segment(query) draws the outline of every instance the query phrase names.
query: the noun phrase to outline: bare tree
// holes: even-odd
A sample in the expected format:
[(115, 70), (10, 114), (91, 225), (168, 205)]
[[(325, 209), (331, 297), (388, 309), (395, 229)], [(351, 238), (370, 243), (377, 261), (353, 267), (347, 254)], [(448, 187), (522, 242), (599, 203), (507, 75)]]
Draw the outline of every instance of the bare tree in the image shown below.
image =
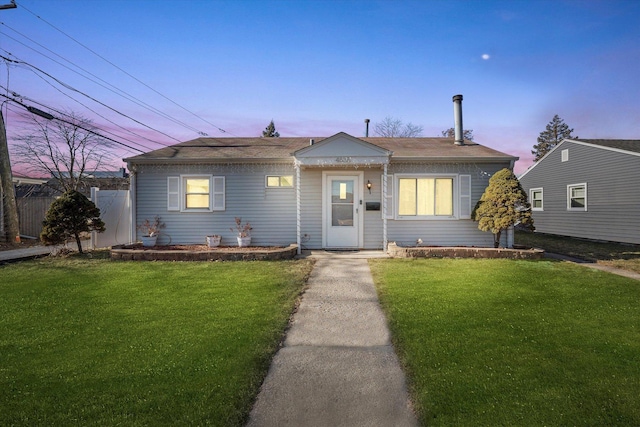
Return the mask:
[(388, 116), (380, 122), (374, 124), (373, 129), (374, 134), (383, 137), (418, 137), (422, 136), (423, 128), (422, 126), (415, 125), (409, 122), (405, 124), (402, 120), (394, 118)]
[[(451, 128), (442, 131), (442, 136), (449, 138), (455, 138), (455, 130), (452, 126)], [(472, 130), (467, 129), (463, 130), (463, 139), (466, 140), (473, 141), (474, 137), (473, 134), (473, 130)]]
[(25, 171), (36, 176), (49, 175), (56, 179), (62, 191), (78, 190), (82, 182), (90, 178), (91, 173), (105, 166), (111, 166), (115, 156), (112, 150), (113, 144), (109, 141), (97, 135), (91, 121), (76, 113), (70, 111), (64, 120), (56, 119), (51, 121), (35, 116), (30, 116), (26, 119), (29, 125), (28, 130), (16, 138), (16, 142), (13, 147), (15, 164), (23, 167)]

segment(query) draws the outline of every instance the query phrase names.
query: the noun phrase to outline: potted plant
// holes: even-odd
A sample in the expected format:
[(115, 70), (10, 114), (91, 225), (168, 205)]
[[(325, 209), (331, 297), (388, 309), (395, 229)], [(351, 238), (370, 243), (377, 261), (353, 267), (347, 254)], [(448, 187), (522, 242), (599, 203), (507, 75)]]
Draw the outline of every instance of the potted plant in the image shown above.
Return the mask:
[(142, 232), (141, 239), (144, 247), (148, 247), (156, 245), (157, 238), (161, 228), (164, 228), (165, 224), (161, 222), (160, 217), (156, 215), (153, 219), (154, 220), (146, 219), (136, 228)]
[(235, 231), (237, 234), (238, 247), (245, 247), (250, 245), (251, 241), (250, 230), (251, 232), (252, 228), (249, 222), (246, 222), (243, 226), (241, 217), (235, 217), (235, 228), (231, 228), (231, 231)]
[(220, 245), (221, 240), (221, 236), (219, 235), (208, 235), (207, 237), (206, 235), (206, 240), (208, 247), (216, 247)]

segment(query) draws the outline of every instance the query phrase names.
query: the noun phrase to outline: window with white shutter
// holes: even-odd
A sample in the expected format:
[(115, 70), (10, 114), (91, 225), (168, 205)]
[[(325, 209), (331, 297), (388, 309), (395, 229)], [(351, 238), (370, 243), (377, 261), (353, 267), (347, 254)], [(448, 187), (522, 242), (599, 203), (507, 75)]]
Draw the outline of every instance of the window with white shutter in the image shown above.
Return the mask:
[(459, 192), (460, 208), (459, 219), (471, 219), (472, 208), (471, 191), (471, 175), (459, 175)]
[(212, 210), (217, 211), (221, 211), (225, 210), (225, 176), (212, 176)]
[(203, 212), (220, 211), (225, 210), (225, 176), (198, 175), (183, 175), (167, 177), (167, 211), (195, 212)]
[(180, 177), (176, 176), (172, 176), (167, 178), (167, 211), (180, 211)]

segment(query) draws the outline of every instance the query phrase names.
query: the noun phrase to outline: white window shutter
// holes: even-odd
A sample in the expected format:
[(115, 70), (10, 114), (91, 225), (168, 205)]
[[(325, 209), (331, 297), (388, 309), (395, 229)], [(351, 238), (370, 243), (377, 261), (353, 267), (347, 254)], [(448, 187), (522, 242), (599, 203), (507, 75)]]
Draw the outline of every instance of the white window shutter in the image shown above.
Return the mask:
[[(394, 196), (393, 198), (395, 188), (394, 187), (394, 175), (388, 173), (387, 178), (387, 183), (386, 206), (386, 216), (383, 218), (390, 219), (394, 219), (395, 215), (394, 208)], [(384, 189), (384, 175), (381, 176), (382, 189)], [(380, 215), (384, 215), (383, 211)]]
[(225, 176), (212, 176), (212, 210), (216, 211), (220, 211), (225, 210)]
[(171, 176), (167, 178), (167, 199), (168, 203), (167, 208), (168, 211), (180, 211), (180, 177), (176, 176)]
[(471, 175), (459, 175), (459, 190), (460, 212), (459, 219), (471, 219), (472, 208), (471, 203)]

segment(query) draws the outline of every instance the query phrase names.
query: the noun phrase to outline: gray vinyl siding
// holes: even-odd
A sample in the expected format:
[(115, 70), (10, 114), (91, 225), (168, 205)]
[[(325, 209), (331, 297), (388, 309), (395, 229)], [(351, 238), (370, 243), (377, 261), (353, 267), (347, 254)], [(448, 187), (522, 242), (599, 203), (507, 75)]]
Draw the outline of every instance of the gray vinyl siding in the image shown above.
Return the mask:
[[(295, 175), (294, 164), (264, 164), (184, 165), (138, 165), (136, 177), (136, 224), (159, 215), (166, 226), (158, 240), (158, 244), (205, 244), (205, 235), (218, 234), (222, 236), (222, 245), (236, 246), (235, 233), (229, 229), (234, 225), (234, 217), (242, 217), (243, 223), (247, 221), (252, 225), (252, 245), (287, 245), (296, 242), (296, 201), (295, 188), (265, 188), (265, 175)], [(388, 240), (403, 244), (414, 244), (419, 237), (427, 245), (493, 246), (492, 233), (478, 231), (476, 222), (469, 220), (390, 220), (388, 224)], [(167, 177), (191, 174), (225, 176), (225, 210), (210, 212), (183, 212), (167, 210)], [(301, 173), (301, 236), (303, 249), (322, 249), (322, 171), (344, 169), (302, 168)], [(472, 206), (476, 203), (486, 188), (490, 175), (505, 167), (509, 167), (509, 163), (495, 164), (453, 163), (444, 164), (398, 163), (389, 165), (389, 173), (446, 173), (471, 175), (472, 189)], [(364, 249), (383, 249), (382, 212), (364, 210)], [(362, 210), (367, 202), (381, 202), (381, 183), (382, 169), (378, 167), (364, 168)], [(365, 187), (367, 180), (372, 182), (371, 195)]]
[[(543, 211), (533, 211), (534, 224), (537, 232), (583, 238), (640, 244), (640, 193), (638, 189), (640, 182), (640, 157), (632, 155), (565, 141), (554, 151), (540, 161), (521, 178), (521, 184), (528, 194), (531, 188), (543, 188)], [(587, 211), (567, 211), (567, 185), (587, 183)], [(569, 160), (561, 163), (561, 152), (564, 148), (569, 150)]]
[[(477, 222), (470, 220), (388, 220), (388, 238), (390, 242), (394, 241), (401, 245), (415, 245), (417, 240), (421, 239), (423, 245), (444, 246), (468, 246), (493, 247), (493, 235), (489, 232), (479, 231)], [(482, 195), (488, 184), (490, 176), (501, 169), (510, 167), (508, 163), (500, 164), (438, 164), (426, 165), (397, 163), (390, 166), (389, 173), (451, 173), (471, 175), (472, 190), (471, 197), (473, 207)], [(501, 243), (506, 246), (506, 233), (503, 233)]]
[(322, 247), (322, 170), (311, 168), (301, 170), (301, 223), (302, 249), (317, 249)]
[[(296, 215), (295, 188), (265, 188), (265, 175), (295, 175), (294, 165), (261, 165), (248, 164), (244, 165), (174, 165), (168, 166), (142, 165), (138, 166), (137, 181), (137, 210), (136, 217), (137, 223), (158, 214), (166, 225), (158, 240), (158, 244), (196, 244), (205, 243), (205, 235), (221, 234), (223, 245), (237, 245), (235, 233), (229, 229), (234, 226), (234, 217), (242, 217), (243, 223), (247, 221), (252, 225), (252, 246), (271, 245), (287, 245), (296, 242)], [(167, 177), (189, 174), (209, 174), (217, 176), (225, 176), (225, 210), (210, 212), (180, 212), (167, 210)]]

